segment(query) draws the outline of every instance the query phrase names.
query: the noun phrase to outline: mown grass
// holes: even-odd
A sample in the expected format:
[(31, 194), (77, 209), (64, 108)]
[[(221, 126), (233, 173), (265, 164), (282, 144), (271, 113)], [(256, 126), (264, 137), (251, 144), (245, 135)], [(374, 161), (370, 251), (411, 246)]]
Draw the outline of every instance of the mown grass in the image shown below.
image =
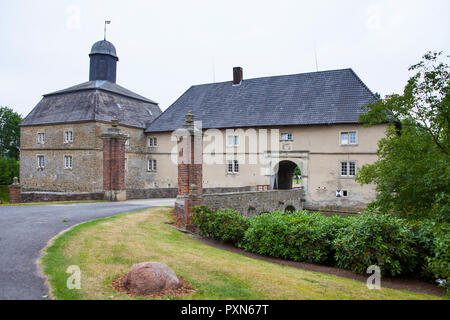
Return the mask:
[(9, 203), (9, 189), (7, 185), (0, 185), (0, 204), (4, 204)]
[[(157, 261), (165, 263), (179, 275), (191, 282), (198, 291), (182, 299), (439, 299), (439, 297), (406, 291), (383, 288), (379, 290), (368, 290), (365, 283), (345, 278), (283, 266), (264, 261), (252, 259), (241, 255), (205, 245), (178, 231), (167, 225), (171, 220), (168, 208), (152, 208), (145, 211), (96, 220), (76, 226), (58, 237), (45, 249), (45, 254), (41, 259), (41, 264), (50, 284), (52, 297), (58, 299), (131, 299), (131, 297), (115, 291), (110, 282), (116, 277), (127, 272), (133, 264), (145, 261)], [(71, 265), (78, 265), (82, 272), (81, 290), (69, 290), (66, 286), (68, 275), (65, 270)]]

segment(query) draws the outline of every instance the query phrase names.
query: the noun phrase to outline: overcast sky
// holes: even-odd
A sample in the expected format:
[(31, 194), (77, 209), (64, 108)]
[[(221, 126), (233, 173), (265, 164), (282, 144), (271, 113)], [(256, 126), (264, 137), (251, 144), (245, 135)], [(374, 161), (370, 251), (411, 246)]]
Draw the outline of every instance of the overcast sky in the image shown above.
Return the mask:
[(88, 81), (89, 63), (88, 54), (93, 43), (103, 38), (104, 19), (112, 21), (107, 30), (107, 39), (115, 45), (119, 58), (116, 83), (158, 102), (163, 110), (172, 104), (190, 85), (232, 80), (232, 66), (241, 66), (244, 70), (244, 79), (249, 78), (316, 71), (315, 50), (319, 71), (351, 67), (372, 91), (383, 95), (401, 91), (409, 77), (408, 66), (417, 62), (427, 50), (443, 50), (446, 54), (450, 54), (450, 1), (360, 1), (261, 1), (192, 1), (84, 1), (0, 0), (0, 104), (12, 107), (25, 117), (38, 102), (43, 94)]

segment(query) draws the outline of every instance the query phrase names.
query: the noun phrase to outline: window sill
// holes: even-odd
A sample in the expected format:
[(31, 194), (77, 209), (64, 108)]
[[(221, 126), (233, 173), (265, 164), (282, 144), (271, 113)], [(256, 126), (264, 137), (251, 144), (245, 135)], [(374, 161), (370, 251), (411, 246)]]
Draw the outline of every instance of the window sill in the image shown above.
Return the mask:
[(341, 179), (353, 179), (356, 177), (354, 176), (340, 176)]
[(235, 173), (227, 172), (226, 175), (229, 175), (234, 176), (239, 175), (239, 173)]
[(359, 145), (357, 144), (340, 144), (341, 147), (356, 147)]

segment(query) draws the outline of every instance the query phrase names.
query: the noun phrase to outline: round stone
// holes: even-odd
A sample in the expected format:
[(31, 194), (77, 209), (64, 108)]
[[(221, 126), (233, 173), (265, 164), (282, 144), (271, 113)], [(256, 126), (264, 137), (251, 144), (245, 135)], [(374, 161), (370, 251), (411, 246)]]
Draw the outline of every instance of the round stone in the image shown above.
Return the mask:
[(138, 264), (133, 265), (124, 280), (124, 286), (130, 293), (138, 295), (145, 295), (158, 293), (164, 290), (178, 289), (181, 285), (181, 284), (175, 273), (165, 264), (157, 262), (143, 262)]

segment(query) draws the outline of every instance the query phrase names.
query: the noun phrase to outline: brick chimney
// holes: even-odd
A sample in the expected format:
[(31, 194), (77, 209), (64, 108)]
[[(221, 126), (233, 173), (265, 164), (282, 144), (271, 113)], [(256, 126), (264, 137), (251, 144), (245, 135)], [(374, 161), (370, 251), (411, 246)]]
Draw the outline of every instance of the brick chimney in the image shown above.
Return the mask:
[(233, 85), (238, 85), (242, 82), (243, 78), (243, 69), (240, 67), (234, 67), (233, 70)]

